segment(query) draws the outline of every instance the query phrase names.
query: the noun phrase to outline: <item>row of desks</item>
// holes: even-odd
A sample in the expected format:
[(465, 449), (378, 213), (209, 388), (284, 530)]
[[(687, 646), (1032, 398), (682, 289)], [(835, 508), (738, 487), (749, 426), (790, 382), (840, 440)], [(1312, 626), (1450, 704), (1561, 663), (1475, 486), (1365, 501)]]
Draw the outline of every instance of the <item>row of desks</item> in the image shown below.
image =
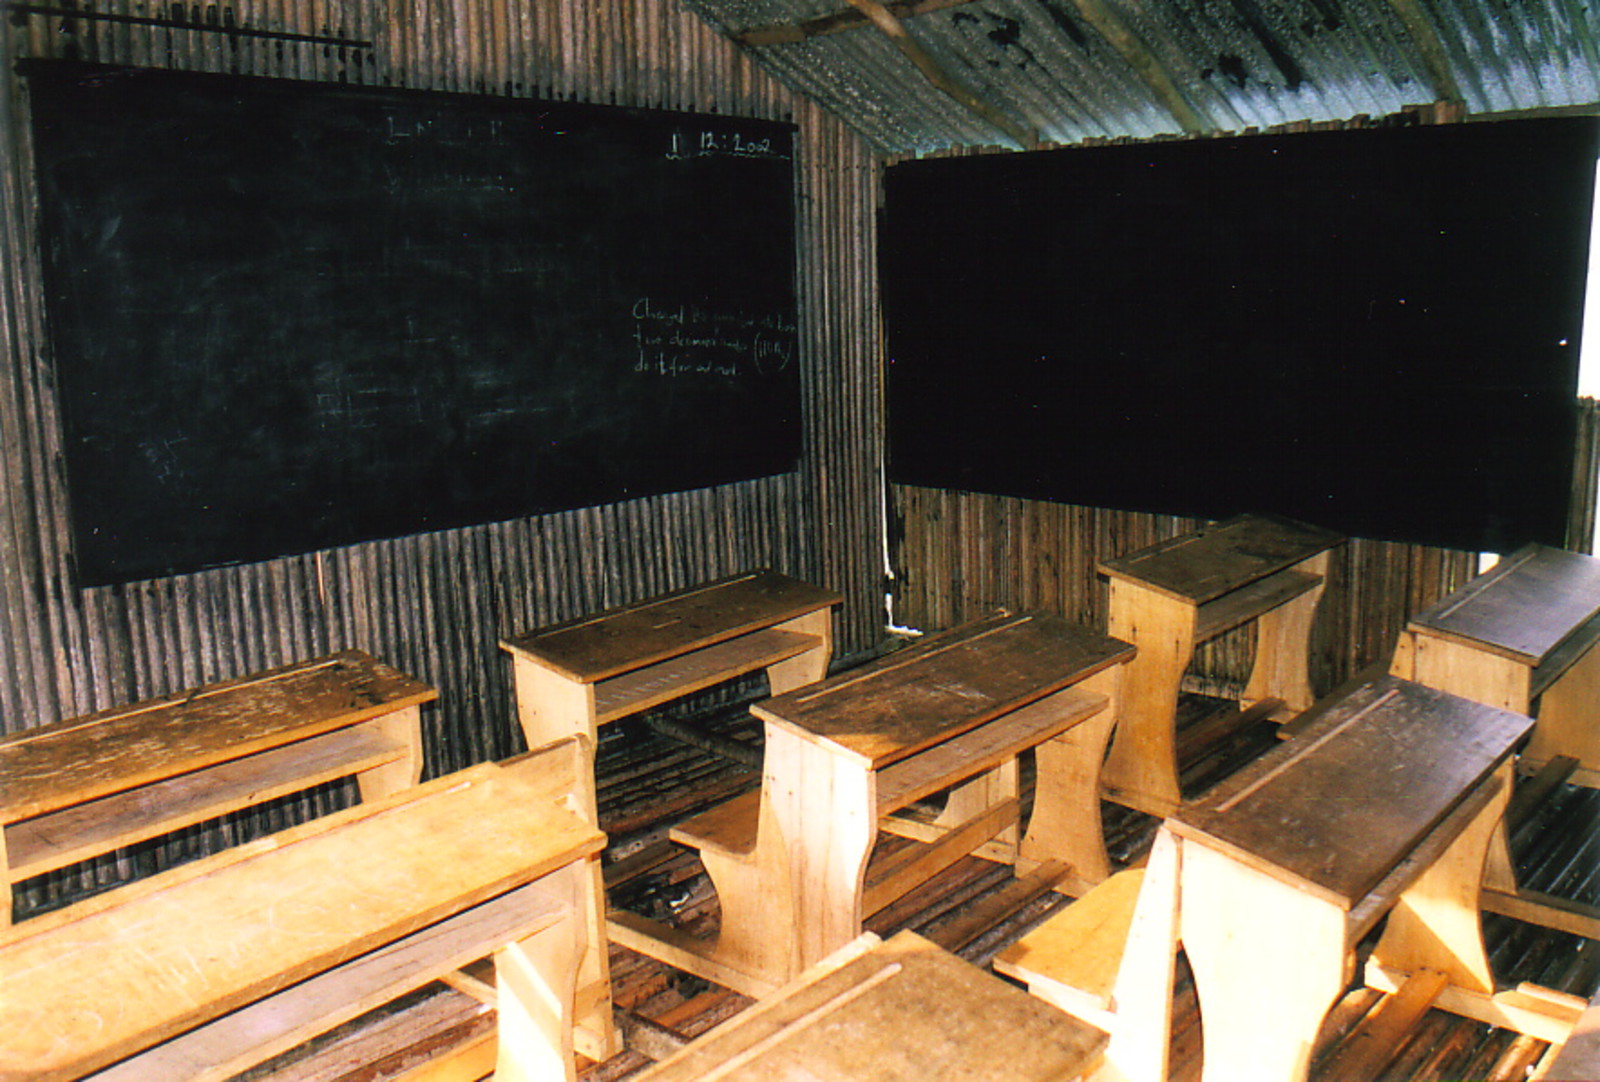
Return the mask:
[[(1247, 519), (1106, 567), (1113, 583), (1113, 623), (1140, 646), (1044, 616), (1003, 614), (942, 634), (848, 674), (826, 680), (832, 593), (762, 572), (506, 641), (516, 672), (519, 714), (531, 745), (577, 734), (576, 813), (593, 837), (596, 825), (590, 754), (599, 725), (741, 674), (765, 670), (775, 695), (755, 708), (768, 733), (761, 790), (747, 812), (719, 824), (739, 838), (696, 837), (723, 898), (724, 937), (717, 945), (686, 945), (669, 933), (612, 915), (612, 937), (757, 995), (768, 992), (823, 963), (858, 937), (864, 915), (963, 854), (983, 847), (1025, 867), (1050, 859), (1069, 864), (1063, 889), (1078, 895), (1108, 877), (1098, 812), (1107, 743), (1120, 717), (1124, 727), (1107, 765), (1111, 785), (1173, 814), (1150, 867), (1156, 890), (1188, 899), (1169, 922), (1195, 959), (1197, 982), (1209, 992), (1208, 1077), (1213, 1029), (1225, 1050), (1230, 1002), (1257, 1004), (1262, 983), (1317, 989), (1282, 1001), (1309, 1018), (1336, 970), (1308, 961), (1288, 977), (1232, 964), (1240, 936), (1283, 934), (1285, 951), (1267, 952), (1281, 969), (1293, 946), (1324, 942), (1305, 957), (1334, 958), (1402, 893), (1414, 905), (1421, 881), (1441, 900), (1376, 963), (1396, 972), (1445, 964), (1429, 945), (1451, 944), (1451, 984), (1492, 996), (1492, 977), (1457, 924), (1477, 911), (1473, 867), (1509, 792), (1511, 752), (1529, 729), (1534, 696), (1585, 687), (1590, 639), (1546, 629), (1539, 642), (1518, 644), (1528, 681), (1501, 681), (1499, 707), (1471, 708), (1403, 679), (1340, 701), (1295, 741), (1199, 804), (1171, 809), (1164, 765), (1135, 785), (1127, 768), (1170, 728), (1179, 672), (1167, 672), (1204, 637), (1255, 619), (1260, 645), (1249, 697), (1308, 705), (1304, 646), (1332, 535)], [(1396, 673), (1429, 682), (1476, 668), (1457, 657), (1464, 619), (1481, 638), (1491, 600), (1504, 613), (1529, 605), (1586, 628), (1600, 608), (1569, 604), (1576, 566), (1539, 549), (1509, 560), (1497, 576), (1415, 620), (1395, 660)], [(593, 998), (607, 987), (600, 916), (591, 906), (571, 947)], [(875, 883), (867, 880), (868, 856), (881, 828), (928, 842)], [(1031, 749), (1040, 767), (1033, 814), (1021, 835), (1016, 760)], [(414, 691), (397, 709), (368, 709), (414, 750)], [(933, 824), (896, 822), (896, 811), (946, 789), (946, 811)], [(1349, 792), (1349, 778), (1377, 779), (1391, 798)], [(592, 1038), (594, 1052), (615, 1050), (607, 1021)], [(598, 864), (581, 873), (591, 897), (598, 889)], [(1145, 654), (1162, 657), (1164, 669), (1136, 667)], [(1205, 904), (1205, 898), (1249, 898), (1249, 905)], [(1295, 1045), (1287, 1037), (1279, 1061), (1292, 1064)]]

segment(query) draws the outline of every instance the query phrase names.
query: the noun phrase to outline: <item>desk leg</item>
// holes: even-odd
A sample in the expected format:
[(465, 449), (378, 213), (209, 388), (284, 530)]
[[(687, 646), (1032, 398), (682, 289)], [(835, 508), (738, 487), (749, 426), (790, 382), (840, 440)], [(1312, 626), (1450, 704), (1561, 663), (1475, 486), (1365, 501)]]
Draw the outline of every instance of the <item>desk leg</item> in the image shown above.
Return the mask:
[(1168, 1082), (1178, 935), (1181, 844), (1169, 831), (1159, 830), (1153, 844), (1113, 990), (1113, 1028), (1105, 1056), (1115, 1082)]
[(359, 773), (357, 779), (362, 801), (369, 802), (418, 784), (421, 780), (423, 764), (420, 716), (420, 706), (410, 706), (365, 723), (375, 727), (379, 733), (407, 748), (407, 754), (394, 762)]
[[(522, 657), (514, 657), (513, 667), (518, 718), (528, 749), (537, 748), (575, 734), (586, 737), (592, 750), (598, 739), (593, 685), (576, 682)], [(598, 824), (597, 810), (591, 798), (589, 806), (583, 813), (591, 823)]]
[(584, 897), (589, 882), (585, 860), (552, 873), (547, 880), (566, 911), (560, 920), (534, 935), (501, 948), (495, 953), (498, 1047), (495, 1078), (501, 1082), (544, 1082), (551, 1079), (575, 1080), (574, 1004), (579, 984), (579, 960), (588, 945)]
[(790, 978), (856, 938), (861, 932), (865, 869), (876, 834), (877, 822), (874, 775), (864, 763), (770, 723), (766, 728), (763, 790), (787, 854), (795, 923), (787, 937), (792, 944)]
[(1579, 760), (1571, 781), (1592, 788), (1600, 787), (1600, 705), (1600, 648), (1592, 648), (1542, 693), (1536, 727), (1522, 757), (1524, 770), (1535, 770), (1556, 756), (1567, 755)]
[[(1324, 584), (1320, 583), (1309, 591), (1262, 615), (1256, 620), (1256, 641), (1253, 667), (1242, 696), (1241, 705), (1247, 707), (1266, 698), (1280, 699), (1293, 711), (1303, 711), (1314, 703), (1309, 671), (1310, 639), (1317, 608), (1324, 590)], [(1296, 569), (1326, 577), (1328, 553), (1296, 565)]]
[(1153, 814), (1168, 815), (1182, 806), (1175, 731), (1177, 706), (1182, 678), (1193, 657), (1196, 608), (1116, 579), (1111, 584), (1108, 631), (1111, 636), (1135, 644), (1138, 653), (1127, 663), (1122, 714), (1101, 776), (1109, 800)]
[(768, 667), (766, 671), (771, 696), (776, 696), (820, 680), (826, 677), (832, 654), (832, 612), (830, 607), (775, 625), (778, 629), (816, 636), (820, 641), (818, 646), (799, 655)]
[(1188, 843), (1182, 849), (1181, 938), (1193, 968), (1200, 1009), (1203, 1041), (1203, 1082), (1304, 1082), (1320, 1023), (1345, 987), (1345, 913), (1334, 906), (1200, 844)]
[(1368, 964), (1397, 972), (1414, 973), (1426, 967), (1444, 973), (1453, 987), (1486, 994), (1494, 992), (1494, 982), (1482, 934), (1478, 897), (1487, 855), (1499, 832), (1512, 787), (1515, 766), (1508, 760), (1497, 772), (1501, 788), (1425, 873), (1400, 895)]
[(1107, 707), (1035, 749), (1036, 777), (1034, 804), (1019, 854), (1019, 873), (1045, 860), (1063, 860), (1071, 866), (1073, 875), (1058, 888), (1077, 897), (1110, 876), (1112, 867), (1105, 847), (1100, 802), (1100, 778), (1106, 747), (1119, 713), (1123, 666), (1115, 666), (1083, 682), (1081, 687), (1108, 695)]

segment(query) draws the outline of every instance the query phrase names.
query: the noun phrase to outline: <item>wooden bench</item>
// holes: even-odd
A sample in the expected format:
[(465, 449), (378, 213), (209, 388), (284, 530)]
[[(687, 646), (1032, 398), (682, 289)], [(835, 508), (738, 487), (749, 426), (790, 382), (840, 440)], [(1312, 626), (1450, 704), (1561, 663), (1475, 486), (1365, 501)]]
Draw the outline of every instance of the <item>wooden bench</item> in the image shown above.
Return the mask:
[(716, 1082), (720, 1080), (817, 1079), (868, 1082), (915, 1079), (919, 1082), (1066, 1082), (1083, 1077), (1097, 1067), (1106, 1036), (907, 931), (882, 942), (869, 933), (814, 966), (778, 995), (763, 1000), (638, 1076), (641, 1082)]
[(495, 956), (501, 1081), (574, 1077), (573, 1027), (611, 1009), (579, 984), (577, 962), (599, 901), (591, 872), (605, 839), (572, 808), (573, 773), (589, 764), (576, 739), (503, 764), (484, 764), (211, 856), (14, 927), (0, 942), (0, 1078), (19, 1080), (222, 1079), (249, 1068), (481, 957)]
[(1168, 815), (1182, 805), (1175, 729), (1177, 704), (1183, 678), (1198, 645), (1252, 622), (1256, 630), (1255, 662), (1241, 699), (1245, 705), (1278, 699), (1291, 714), (1311, 706), (1313, 698), (1307, 667), (1311, 626), (1324, 586), (1329, 550), (1345, 542), (1340, 535), (1312, 526), (1272, 516), (1246, 515), (1099, 564), (1099, 572), (1110, 579), (1108, 634), (1135, 644), (1139, 653), (1130, 665), (1126, 702), (1104, 774), (1108, 799), (1157, 815)]
[(825, 677), (832, 651), (832, 607), (842, 602), (839, 594), (771, 571), (759, 571), (735, 576), (507, 638), (500, 644), (512, 658), (519, 722), (530, 748), (577, 733), (596, 741), (599, 727), (750, 673), (765, 672), (773, 695)]
[(365, 801), (414, 785), (421, 775), (420, 705), (438, 697), (434, 689), (354, 650), (279, 669), (28, 730), (0, 740), (0, 862), (6, 877), (0, 924), (10, 924), (12, 889), (21, 881), (331, 780), (355, 775)]
[(1600, 786), (1600, 652), (1593, 648), (1600, 640), (1600, 559), (1536, 544), (1524, 547), (1434, 605), (1412, 617), (1400, 639), (1391, 668), (1396, 675), (1490, 705), (1536, 717), (1538, 723), (1518, 765), (1530, 774), (1558, 755), (1578, 760), (1570, 781), (1591, 787)]
[[(672, 838), (698, 849), (721, 902), (721, 926), (714, 944), (693, 939), (658, 922), (615, 910), (609, 918), (612, 940), (748, 994), (764, 995), (860, 934), (863, 919), (968, 854), (999, 840), (1000, 855), (1026, 871), (1050, 860), (1071, 865), (1057, 889), (1081, 894), (1111, 873), (1101, 831), (1098, 773), (1119, 700), (1122, 668), (1133, 651), (1123, 643), (1054, 617), (1002, 613), (928, 638), (868, 665), (752, 707), (767, 731), (762, 788), (676, 826)], [(1032, 814), (1021, 838), (1017, 757), (1031, 748), (1036, 756), (1037, 780)], [(932, 823), (903, 821), (893, 813), (944, 792), (944, 809)], [(912, 839), (891, 858), (866, 865), (880, 828)]]
[[(1025, 980), (1035, 993), (1110, 1029), (1107, 1061), (1130, 1082), (1160, 1082), (1166, 1078), (1175, 951), (1182, 945), (1193, 967), (1202, 1021), (1204, 1080), (1303, 1080), (1322, 1017), (1346, 987), (1354, 947), (1381, 919), (1388, 918), (1365, 972), (1368, 985), (1391, 994), (1426, 981), (1426, 997), (1440, 1008), (1550, 1041), (1570, 1032), (1578, 1011), (1568, 996), (1530, 987), (1498, 989), (1484, 947), (1476, 902), (1485, 856), (1510, 794), (1513, 749), (1532, 725), (1528, 719), (1383, 674), (1313, 708), (1304, 733), (1274, 750), (1165, 822), (1141, 881), (1084, 898), (1006, 951), (995, 967)], [(1093, 965), (1070, 953), (1076, 948), (1093, 951)]]

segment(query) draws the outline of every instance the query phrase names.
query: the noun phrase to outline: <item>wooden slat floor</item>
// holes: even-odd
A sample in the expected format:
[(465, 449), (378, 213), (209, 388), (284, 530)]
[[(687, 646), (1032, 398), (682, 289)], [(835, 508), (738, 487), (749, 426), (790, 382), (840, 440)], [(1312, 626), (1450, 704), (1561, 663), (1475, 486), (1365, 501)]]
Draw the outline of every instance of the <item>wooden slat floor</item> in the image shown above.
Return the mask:
[[(666, 831), (678, 819), (755, 784), (760, 731), (742, 708), (725, 708), (690, 725), (723, 754), (654, 732), (648, 718), (607, 728), (597, 759), (602, 824), (611, 840), (606, 859), (611, 902), (704, 936), (715, 932), (716, 898), (695, 854), (666, 841)], [(493, 1013), (460, 992), (437, 987), (413, 997), (398, 1011), (347, 1028), (319, 1045), (316, 1052), (250, 1075), (282, 1082), (371, 1082), (438, 1077), (407, 1073), (441, 1049), (477, 1047), (492, 1068)], [(983, 967), (1001, 949), (1070, 900), (1051, 894), (1017, 897), (1010, 868), (970, 857), (868, 921), (869, 929), (884, 935), (910, 927)], [(1546, 1043), (1432, 1010), (1395, 1041), (1378, 1081), (1521, 1080), (1546, 1051)], [(618, 947), (611, 948), (615, 1004), (636, 1049), (658, 1049), (675, 1038), (692, 1038), (748, 1006), (751, 1000)], [(1600, 906), (1600, 792), (1564, 786), (1523, 820), (1512, 841), (1523, 885)], [(1600, 982), (1600, 943), (1486, 915), (1485, 930), (1498, 977), (1506, 984), (1529, 981), (1588, 997)], [(1272, 745), (1276, 737), (1268, 722), (1237, 727), (1237, 712), (1216, 701), (1187, 696), (1181, 752), (1186, 790), (1202, 790)], [(1351, 1082), (1322, 1068), (1379, 1001), (1377, 993), (1352, 987), (1325, 1023), (1311, 1082)], [(1192, 985), (1181, 965), (1171, 1082), (1194, 1082), (1200, 1073), (1200, 1032)], [(1148, 849), (1156, 824), (1149, 816), (1106, 805), (1106, 837), (1116, 860), (1134, 860)], [(603, 1063), (583, 1063), (582, 1082), (611, 1082), (635, 1076), (651, 1059), (631, 1049)], [(888, 838), (879, 848), (885, 855), (897, 841)]]

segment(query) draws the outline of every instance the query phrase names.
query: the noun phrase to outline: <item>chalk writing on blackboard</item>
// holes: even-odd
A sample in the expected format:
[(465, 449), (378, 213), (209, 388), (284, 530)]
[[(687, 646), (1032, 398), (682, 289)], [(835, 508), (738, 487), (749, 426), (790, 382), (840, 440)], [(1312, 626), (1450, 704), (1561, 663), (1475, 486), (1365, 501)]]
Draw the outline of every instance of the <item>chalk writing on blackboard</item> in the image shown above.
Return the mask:
[(794, 361), (796, 345), (793, 319), (779, 313), (749, 313), (706, 310), (691, 304), (664, 304), (647, 297), (637, 300), (632, 309), (636, 355), (633, 372), (668, 377), (693, 376), (731, 379), (774, 374), (788, 368)]
[(790, 160), (791, 155), (784, 144), (775, 140), (770, 134), (748, 135), (735, 131), (691, 130), (678, 129), (671, 133), (666, 157), (672, 161), (699, 157), (718, 156)]

